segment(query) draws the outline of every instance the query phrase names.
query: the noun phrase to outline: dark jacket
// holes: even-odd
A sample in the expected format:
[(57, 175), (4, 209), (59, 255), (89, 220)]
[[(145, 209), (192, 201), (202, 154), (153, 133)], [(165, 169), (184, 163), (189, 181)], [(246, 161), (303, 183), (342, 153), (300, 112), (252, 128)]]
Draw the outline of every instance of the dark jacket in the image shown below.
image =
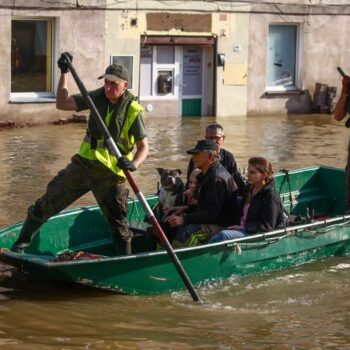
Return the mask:
[[(243, 189), (245, 185), (243, 178), (239, 172), (238, 169), (235, 159), (232, 153), (224, 149), (221, 149), (220, 154), (220, 162), (221, 164), (232, 176), (239, 189)], [(188, 188), (189, 178), (194, 168), (194, 164), (192, 159), (191, 159), (188, 166), (187, 175), (187, 179), (186, 188)]]
[(197, 205), (194, 207), (195, 211), (185, 214), (184, 218), (185, 224), (217, 224), (221, 226), (226, 226), (232, 224), (232, 199), (237, 189), (237, 187), (232, 177), (222, 165), (218, 161), (213, 163), (205, 174), (200, 173), (197, 177), (197, 184), (195, 190), (195, 197), (198, 201)]
[[(284, 221), (283, 206), (279, 195), (274, 186), (274, 181), (273, 180), (253, 196), (247, 214), (245, 230), (247, 234), (251, 234), (259, 232), (266, 232), (283, 227)], [(249, 187), (247, 186), (241, 207), (241, 213), (243, 213), (243, 207), (249, 191)]]

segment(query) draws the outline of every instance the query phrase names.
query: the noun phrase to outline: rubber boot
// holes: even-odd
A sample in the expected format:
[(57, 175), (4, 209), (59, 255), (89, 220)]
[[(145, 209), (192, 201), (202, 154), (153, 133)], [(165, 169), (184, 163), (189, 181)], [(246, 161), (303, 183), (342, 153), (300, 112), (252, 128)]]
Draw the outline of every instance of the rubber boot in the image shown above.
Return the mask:
[(32, 239), (42, 225), (43, 223), (41, 222), (32, 220), (27, 218), (23, 225), (18, 237), (16, 241), (12, 247), (11, 246), (11, 251), (19, 253), (22, 253), (25, 248), (29, 246), (32, 240)]
[(116, 247), (117, 255), (131, 255), (132, 252), (131, 239), (127, 240), (118, 240)]

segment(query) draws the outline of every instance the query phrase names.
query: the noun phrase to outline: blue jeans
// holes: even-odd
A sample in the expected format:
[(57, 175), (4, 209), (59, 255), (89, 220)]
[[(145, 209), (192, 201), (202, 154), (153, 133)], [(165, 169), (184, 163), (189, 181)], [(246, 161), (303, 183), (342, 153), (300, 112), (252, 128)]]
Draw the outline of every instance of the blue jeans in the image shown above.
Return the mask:
[(229, 230), (223, 230), (218, 233), (212, 237), (210, 239), (208, 243), (220, 242), (221, 241), (225, 240), (229, 240), (237, 238), (241, 238), (247, 235), (244, 233), (246, 232), (237, 230), (233, 230), (227, 229)]

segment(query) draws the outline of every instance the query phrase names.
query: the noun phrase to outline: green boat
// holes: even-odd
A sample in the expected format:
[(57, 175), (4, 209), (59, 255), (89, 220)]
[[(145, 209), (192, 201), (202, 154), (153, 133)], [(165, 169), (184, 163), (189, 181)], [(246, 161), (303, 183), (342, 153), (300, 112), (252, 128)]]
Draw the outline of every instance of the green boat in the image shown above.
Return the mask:
[[(175, 252), (193, 284), (198, 285), (217, 280), (223, 280), (235, 276), (263, 273), (269, 271), (278, 270), (335, 256), (345, 256), (350, 254), (350, 215), (345, 214), (344, 170), (321, 166), (277, 173), (276, 178), (276, 188), (280, 193), (284, 207), (289, 212), (302, 220), (285, 228), (262, 234), (257, 234), (234, 240), (179, 249)], [(115, 256), (114, 249), (105, 220), (97, 205), (64, 211), (44, 224), (30, 246), (21, 254), (2, 249), (0, 257), (2, 261), (37, 277), (67, 281), (123, 293), (145, 295), (175, 291), (186, 288), (183, 282), (166, 251), (156, 251), (154, 238), (147, 235), (147, 229), (150, 225), (138, 200), (132, 198), (129, 202), (129, 223), (135, 234), (133, 241), (133, 253), (129, 256)], [(0, 248), (8, 248), (12, 246), (23, 224), (19, 223), (0, 230)], [(84, 252), (82, 259), (58, 261), (63, 252)], [(157, 202), (157, 196), (148, 196), (147, 201), (151, 206)], [(87, 254), (97, 254), (92, 257)]]

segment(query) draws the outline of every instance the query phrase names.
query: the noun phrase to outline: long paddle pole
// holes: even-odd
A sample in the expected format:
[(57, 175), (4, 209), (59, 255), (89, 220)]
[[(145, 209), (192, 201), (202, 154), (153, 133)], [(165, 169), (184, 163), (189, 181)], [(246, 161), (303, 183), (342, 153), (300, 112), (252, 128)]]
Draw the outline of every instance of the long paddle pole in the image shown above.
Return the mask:
[[(168, 240), (165, 234), (154, 215), (143, 194), (139, 189), (129, 170), (123, 169), (125, 175), (131, 187), (142, 206), (146, 214), (156, 231), (159, 238), (165, 247), (166, 250), (194, 301), (201, 302), (201, 300), (178, 258)], [(69, 68), (76, 83), (81, 93), (91, 112), (93, 117), (104, 136), (110, 150), (118, 161), (123, 156), (112, 138), (96, 107), (89, 95), (84, 85), (80, 79), (69, 57), (65, 53), (65, 57), (68, 63)]]

